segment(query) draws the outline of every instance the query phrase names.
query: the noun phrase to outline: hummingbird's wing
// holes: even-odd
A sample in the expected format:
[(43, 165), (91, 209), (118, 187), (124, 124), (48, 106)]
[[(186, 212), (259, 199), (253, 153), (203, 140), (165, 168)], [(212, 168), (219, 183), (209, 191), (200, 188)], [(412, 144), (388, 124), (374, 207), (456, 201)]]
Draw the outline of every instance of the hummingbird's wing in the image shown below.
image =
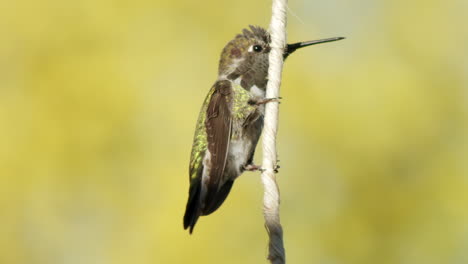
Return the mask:
[[(203, 104), (197, 124), (191, 156), (189, 172), (190, 178), (190, 183), (189, 196), (184, 217), (184, 229), (189, 228), (191, 234), (200, 215), (206, 215), (217, 209), (222, 203), (229, 192), (233, 182), (223, 179), (225, 170), (231, 132), (232, 122), (228, 102), (231, 92), (231, 85), (229, 81), (217, 81), (208, 94)], [(204, 167), (206, 161), (210, 162), (210, 169)]]
[[(204, 211), (211, 211), (216, 209), (217, 205), (219, 202), (217, 198), (219, 190), (226, 181), (226, 177), (225, 172), (228, 152), (231, 135), (232, 125), (232, 115), (229, 106), (229, 102), (232, 92), (231, 82), (227, 81), (219, 81), (215, 83), (215, 89), (207, 108), (205, 126), (206, 124), (207, 140), (207, 150), (209, 151), (211, 167), (208, 173), (208, 180), (206, 190), (205, 206)], [(215, 208), (211, 209), (214, 205)]]
[(189, 195), (184, 216), (184, 230), (190, 227), (189, 232), (192, 233), (195, 225), (202, 212), (202, 183), (203, 173), (205, 169), (203, 165), (207, 148), (207, 140), (206, 125), (205, 127), (207, 109), (208, 105), (215, 90), (215, 86), (212, 86), (205, 99), (200, 112), (197, 122), (192, 148), (190, 159), (189, 174), (190, 184)]

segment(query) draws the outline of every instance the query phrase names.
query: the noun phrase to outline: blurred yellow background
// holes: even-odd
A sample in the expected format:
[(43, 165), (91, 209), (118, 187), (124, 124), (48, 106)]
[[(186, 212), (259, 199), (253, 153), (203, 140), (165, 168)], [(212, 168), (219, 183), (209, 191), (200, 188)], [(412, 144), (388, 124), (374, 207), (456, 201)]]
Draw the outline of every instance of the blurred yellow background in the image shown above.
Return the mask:
[[(214, 214), (200, 219), (192, 236), (181, 227), (188, 191), (188, 163), (195, 123), (203, 99), (216, 78), (218, 58), (224, 45), (249, 24), (269, 26), (271, 0), (207, 1), (90, 0), (78, 1), (16, 1), (2, 2), (0, 6), (0, 212), (0, 263), (56, 264), (99, 263), (266, 263), (267, 236), (263, 226), (262, 205), (263, 190), (258, 173), (246, 173), (238, 180), (225, 204)], [(282, 198), (281, 213), (288, 263), (360, 264), (391, 263), (468, 263), (468, 57), (467, 2), (462, 0), (440, 1), (366, 0), (354, 1), (338, 0), (322, 1), (290, 0), (288, 35), (290, 42), (345, 35), (346, 40), (300, 50), (289, 58), (284, 68), (278, 144), (281, 169), (278, 175)], [(262, 160), (260, 150), (255, 160)]]

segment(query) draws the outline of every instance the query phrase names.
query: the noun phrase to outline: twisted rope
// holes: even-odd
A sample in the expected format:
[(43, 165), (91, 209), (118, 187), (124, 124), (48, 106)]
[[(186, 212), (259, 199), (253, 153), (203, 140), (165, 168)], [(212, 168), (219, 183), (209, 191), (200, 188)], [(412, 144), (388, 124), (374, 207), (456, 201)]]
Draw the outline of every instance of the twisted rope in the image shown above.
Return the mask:
[[(278, 126), (278, 115), (279, 107), (278, 103), (268, 103), (266, 105), (263, 135), (263, 159), (262, 166), (264, 170), (261, 176), (262, 182), (264, 186), (264, 212), (265, 224), (269, 237), (269, 253), (268, 258), (272, 264), (281, 264), (285, 263), (285, 252), (283, 244), (283, 231), (280, 223), (279, 210), (280, 199), (278, 186), (276, 182), (275, 169), (277, 160), (276, 145), (276, 138)], [(281, 82), (281, 77), (283, 65), (283, 54), (286, 43), (286, 18), (287, 0), (273, 0), (272, 13), (272, 17), (269, 30), (271, 34), (271, 50), (269, 56), (269, 61), (268, 82), (266, 92), (266, 98), (275, 98), (279, 97), (279, 90)]]

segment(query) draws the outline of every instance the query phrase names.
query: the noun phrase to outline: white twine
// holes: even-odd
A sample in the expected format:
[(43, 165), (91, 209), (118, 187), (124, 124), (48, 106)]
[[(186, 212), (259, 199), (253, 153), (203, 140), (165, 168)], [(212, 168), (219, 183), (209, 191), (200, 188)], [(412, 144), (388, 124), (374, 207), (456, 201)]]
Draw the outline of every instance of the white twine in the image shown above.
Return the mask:
[[(272, 264), (285, 264), (285, 252), (283, 244), (283, 231), (280, 223), (279, 210), (280, 199), (278, 186), (276, 182), (275, 169), (277, 161), (276, 144), (276, 139), (278, 124), (278, 113), (279, 107), (278, 103), (268, 103), (266, 105), (263, 135), (263, 159), (262, 166), (264, 170), (261, 177), (264, 188), (264, 212), (265, 224), (269, 237), (269, 253), (268, 258)], [(271, 50), (269, 56), (269, 61), (268, 82), (266, 92), (266, 98), (278, 98), (283, 64), (283, 55), (286, 44), (286, 18), (287, 0), (273, 0), (272, 13), (272, 17), (269, 29), (271, 34)]]

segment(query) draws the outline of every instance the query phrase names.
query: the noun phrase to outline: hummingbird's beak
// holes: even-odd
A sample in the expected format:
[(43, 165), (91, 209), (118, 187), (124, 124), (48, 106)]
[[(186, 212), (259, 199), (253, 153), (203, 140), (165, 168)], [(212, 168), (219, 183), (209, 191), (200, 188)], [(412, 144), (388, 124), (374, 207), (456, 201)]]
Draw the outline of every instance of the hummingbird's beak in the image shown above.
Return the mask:
[(285, 59), (291, 54), (298, 49), (301, 48), (313, 45), (330, 42), (336, 41), (344, 39), (344, 37), (333, 37), (335, 38), (331, 38), (316, 40), (308, 41), (304, 42), (300, 42), (292, 44), (287, 44), (284, 54), (284, 59)]

